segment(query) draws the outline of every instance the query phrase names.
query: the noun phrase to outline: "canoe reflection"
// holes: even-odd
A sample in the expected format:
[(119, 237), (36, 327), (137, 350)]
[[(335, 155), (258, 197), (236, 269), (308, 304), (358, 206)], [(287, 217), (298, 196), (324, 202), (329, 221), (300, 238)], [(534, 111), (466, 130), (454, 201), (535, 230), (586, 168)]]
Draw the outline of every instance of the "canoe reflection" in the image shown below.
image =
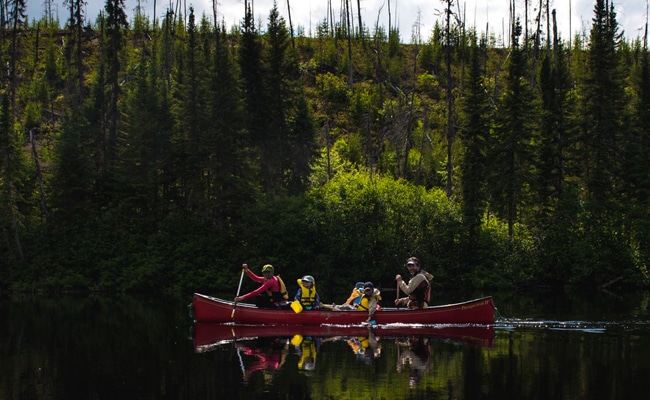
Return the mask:
[(369, 338), (369, 331), (378, 337), (389, 338), (417, 337), (447, 339), (484, 347), (491, 348), (494, 335), (494, 328), (490, 325), (447, 325), (443, 326), (431, 325), (381, 325), (371, 328), (364, 326), (340, 326), (336, 325), (318, 326), (284, 325), (245, 325), (229, 324), (195, 323), (193, 327), (193, 343), (195, 352), (206, 352), (215, 347), (228, 343), (264, 337), (285, 338), (292, 338), (297, 335), (304, 337), (330, 338), (330, 340), (347, 340), (351, 338)]
[[(253, 382), (253, 375), (261, 372), (265, 384), (270, 384), (280, 373), (288, 356), (295, 360), (290, 362), (289, 372), (294, 368), (301, 374), (308, 376), (324, 372), (316, 368), (322, 344), (329, 341), (345, 343), (354, 354), (361, 368), (374, 364), (381, 356), (382, 360), (378, 365), (395, 362), (393, 358), (397, 354), (396, 365), (397, 372), (408, 373), (408, 386), (412, 388), (417, 387), (432, 363), (430, 340), (434, 339), (466, 343), (483, 347), (491, 347), (494, 334), (492, 326), (417, 326), (413, 325), (343, 326), (250, 325), (196, 323), (193, 328), (193, 343), (195, 352), (202, 353), (233, 345), (237, 350), (245, 386)], [(328, 360), (325, 368), (331, 367), (331, 358), (327, 353), (322, 360)], [(388, 352), (385, 361), (382, 356), (382, 342)], [(332, 348), (341, 349), (341, 345)]]

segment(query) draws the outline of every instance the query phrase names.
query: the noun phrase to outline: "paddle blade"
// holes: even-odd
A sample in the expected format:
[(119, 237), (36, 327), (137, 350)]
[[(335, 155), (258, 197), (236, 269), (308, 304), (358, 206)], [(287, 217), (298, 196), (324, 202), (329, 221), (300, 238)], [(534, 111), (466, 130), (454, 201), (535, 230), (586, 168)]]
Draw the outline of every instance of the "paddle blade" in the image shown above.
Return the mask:
[(303, 309), (303, 307), (299, 301), (295, 300), (290, 305), (290, 306), (295, 313), (300, 313)]

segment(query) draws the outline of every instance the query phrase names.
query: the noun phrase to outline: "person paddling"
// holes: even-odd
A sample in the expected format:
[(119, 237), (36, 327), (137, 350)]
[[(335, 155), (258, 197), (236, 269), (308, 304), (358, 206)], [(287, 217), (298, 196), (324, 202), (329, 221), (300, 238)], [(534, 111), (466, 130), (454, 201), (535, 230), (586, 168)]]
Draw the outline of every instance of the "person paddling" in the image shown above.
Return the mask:
[(421, 262), (415, 257), (411, 257), (406, 261), (406, 266), (411, 276), (407, 285), (403, 280), (402, 276), (398, 274), (395, 279), (398, 283), (399, 289), (405, 293), (407, 297), (400, 298), (395, 300), (395, 306), (405, 306), (411, 309), (420, 309), (427, 308), (430, 300), (430, 296), (431, 286), (430, 282), (433, 278), (433, 275), (421, 269)]
[(288, 293), (285, 285), (280, 276), (274, 276), (274, 267), (268, 263), (262, 267), (262, 277), (258, 276), (250, 270), (247, 264), (242, 264), (242, 268), (246, 271), (247, 275), (254, 281), (262, 284), (260, 287), (246, 294), (234, 298), (234, 301), (237, 302), (254, 297), (256, 306), (260, 308), (279, 308), (288, 302)]

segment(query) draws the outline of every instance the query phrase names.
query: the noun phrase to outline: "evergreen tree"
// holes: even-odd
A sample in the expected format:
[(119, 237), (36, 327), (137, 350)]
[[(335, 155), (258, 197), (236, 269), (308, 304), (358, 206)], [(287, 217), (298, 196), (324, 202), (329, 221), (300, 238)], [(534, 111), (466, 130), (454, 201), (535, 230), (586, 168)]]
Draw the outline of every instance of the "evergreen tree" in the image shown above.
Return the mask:
[(121, 84), (120, 75), (122, 71), (121, 56), (125, 44), (124, 33), (128, 26), (124, 0), (106, 0), (105, 9), (105, 30), (106, 40), (104, 48), (104, 61), (106, 65), (106, 119), (104, 145), (102, 149), (102, 158), (100, 162), (101, 179), (100, 183), (104, 185), (104, 189), (108, 192), (113, 178), (111, 174), (116, 161), (117, 143), (120, 120), (119, 102), (121, 94)]
[(638, 51), (639, 55), (636, 61), (636, 73), (634, 77), (634, 86), (636, 97), (634, 104), (634, 113), (635, 117), (627, 144), (626, 169), (626, 179), (632, 195), (646, 211), (650, 211), (650, 57), (647, 45), (642, 46), (638, 45)]
[(552, 212), (554, 206), (562, 194), (565, 176), (565, 161), (567, 149), (569, 142), (568, 137), (567, 116), (569, 108), (568, 92), (570, 83), (563, 50), (560, 43), (553, 51), (546, 54), (542, 61), (540, 76), (541, 108), (540, 131), (540, 138), (538, 146), (537, 186), (537, 200), (540, 210), (544, 215)]
[(624, 236), (612, 233), (623, 231), (628, 206), (624, 201), (623, 190), (625, 186), (622, 177), (625, 119), (625, 97), (619, 51), (620, 41), (616, 16), (612, 5), (607, 0), (597, 0), (594, 9), (593, 23), (590, 34), (585, 79), (582, 88), (582, 128), (580, 142), (583, 170), (584, 188), (586, 192), (585, 205), (585, 238), (590, 246), (584, 258), (585, 268), (583, 279), (588, 279), (592, 284), (599, 285), (616, 278), (630, 267), (629, 253), (625, 249), (626, 245)]
[(237, 210), (245, 204), (249, 204), (255, 193), (255, 180), (251, 175), (251, 169), (247, 160), (250, 155), (244, 139), (244, 122), (241, 93), (238, 86), (236, 65), (224, 26), (215, 32), (215, 49), (213, 57), (212, 79), (209, 80), (208, 113), (211, 117), (211, 123), (207, 130), (202, 144), (206, 152), (206, 174), (208, 181), (207, 203), (211, 220), (219, 232), (227, 232), (237, 221)]
[(20, 55), (19, 38), (23, 36), (19, 34), (19, 29), (23, 27), (26, 23), (26, 7), (26, 0), (13, 0), (11, 3), (10, 19), (9, 19), (12, 29), (8, 77), (9, 79), (9, 88), (11, 107), (15, 113), (17, 109), (16, 98), (17, 87), (19, 79), (17, 68)]
[(164, 113), (159, 104), (161, 98), (157, 92), (158, 77), (155, 73), (156, 65), (152, 60), (147, 59), (146, 52), (142, 52), (139, 67), (135, 70), (135, 75), (125, 90), (123, 102), (123, 134), (121, 138), (119, 157), (116, 168), (116, 180), (119, 184), (120, 201), (123, 211), (128, 215), (136, 215), (140, 213), (144, 216), (156, 211), (156, 205), (160, 204), (159, 194), (161, 191), (157, 184), (157, 174), (160, 167), (162, 154), (159, 154), (160, 148), (158, 144), (160, 134), (164, 131), (163, 124), (165, 120)]
[(281, 172), (278, 161), (281, 157), (276, 148), (279, 139), (277, 130), (269, 129), (268, 125), (272, 118), (269, 111), (270, 99), (270, 91), (267, 85), (267, 68), (263, 61), (263, 44), (260, 36), (255, 27), (251, 6), (248, 5), (241, 29), (241, 37), (238, 60), (241, 74), (245, 116), (247, 134), (249, 139), (248, 145), (254, 152), (254, 165), (258, 166), (264, 192), (271, 197), (278, 195), (278, 183), (277, 179)]
[(74, 108), (77, 112), (81, 112), (81, 107), (84, 97), (84, 73), (83, 50), (84, 41), (83, 30), (84, 15), (82, 10), (86, 3), (81, 0), (65, 0), (64, 3), (68, 5), (69, 17), (66, 24), (67, 35), (67, 39), (65, 50), (66, 69), (65, 73), (67, 79), (68, 87), (67, 91), (70, 99), (70, 106)]
[(205, 66), (201, 59), (202, 55), (200, 39), (193, 8), (191, 8), (186, 32), (176, 31), (180, 50), (176, 61), (182, 65), (174, 71), (175, 80), (174, 91), (175, 105), (174, 109), (176, 125), (174, 129), (173, 146), (175, 165), (179, 186), (179, 198), (185, 206), (195, 210), (202, 209), (202, 203), (204, 192), (201, 161), (204, 156), (201, 144), (201, 137), (208, 125), (205, 113), (206, 100), (204, 90), (204, 81), (207, 74), (204, 70)]
[(290, 46), (290, 36), (285, 21), (280, 15), (276, 3), (269, 15), (268, 29), (266, 34), (265, 63), (268, 67), (266, 78), (270, 103), (267, 105), (270, 119), (264, 141), (264, 154), (273, 154), (277, 164), (274, 168), (277, 174), (275, 178), (277, 187), (295, 194), (302, 192), (308, 180), (309, 170), (308, 166), (314, 154), (313, 148), (314, 142), (314, 128), (304, 96), (304, 92), (298, 89), (298, 68), (294, 51)]
[(53, 173), (51, 186), (52, 190), (52, 206), (55, 211), (55, 222), (67, 225), (74, 221), (83, 221), (88, 218), (93, 207), (93, 187), (96, 175), (93, 161), (91, 157), (92, 153), (92, 142), (88, 134), (90, 127), (83, 114), (76, 114), (69, 112), (64, 116), (60, 129), (59, 136), (55, 144), (55, 152)]
[(525, 55), (519, 44), (519, 38), (521, 34), (521, 26), (518, 20), (513, 25), (512, 43), (505, 88), (498, 112), (494, 138), (490, 156), (490, 180), (491, 206), (497, 214), (506, 220), (508, 225), (508, 235), (512, 241), (514, 234), (514, 225), (519, 219), (519, 212), (526, 203), (528, 186), (531, 182), (532, 156), (531, 141), (533, 137), (533, 96), (528, 83), (525, 77), (527, 68)]
[(11, 109), (9, 95), (5, 92), (0, 99), (0, 224), (2, 231), (4, 245), (10, 260), (23, 260), (24, 256), (21, 235), (27, 206), (29, 189), (27, 177), (28, 171), (26, 167), (26, 156), (21, 147), (22, 141), (14, 128), (14, 120)]
[(617, 189), (621, 183), (621, 159), (620, 147), (622, 136), (624, 108), (624, 93), (617, 49), (619, 45), (618, 27), (613, 5), (608, 10), (606, 0), (597, 0), (594, 9), (594, 15), (589, 44), (587, 74), (583, 89), (583, 115), (584, 119), (582, 136), (584, 172), (586, 187), (590, 200), (590, 209), (596, 218), (604, 217), (608, 210), (617, 213), (613, 207)]
[(486, 159), (489, 142), (490, 130), (490, 120), (489, 99), (487, 95), (481, 68), (481, 56), (482, 52), (474, 37), (470, 50), (469, 68), (466, 75), (463, 100), (461, 109), (464, 116), (460, 137), (464, 146), (464, 156), (460, 165), (462, 198), (463, 219), (467, 232), (467, 251), (475, 249), (482, 220), (486, 205)]

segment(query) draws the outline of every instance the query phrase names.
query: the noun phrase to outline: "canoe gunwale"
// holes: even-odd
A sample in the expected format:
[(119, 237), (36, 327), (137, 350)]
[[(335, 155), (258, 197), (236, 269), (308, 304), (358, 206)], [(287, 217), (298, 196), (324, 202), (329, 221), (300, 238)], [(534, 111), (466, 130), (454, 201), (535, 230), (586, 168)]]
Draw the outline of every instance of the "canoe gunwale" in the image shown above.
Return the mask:
[[(261, 309), (252, 304), (246, 303), (238, 303), (198, 293), (194, 293), (192, 304), (195, 322), (254, 324), (307, 325), (336, 324), (355, 324), (362, 323), (366, 318), (366, 313), (354, 311), (311, 310), (296, 314), (291, 310)], [(489, 296), (451, 304), (431, 306), (421, 310), (410, 310), (405, 308), (383, 307), (375, 315), (376, 323), (439, 324), (492, 324), (494, 320), (494, 306), (492, 297)], [(230, 318), (235, 308), (234, 319)]]

